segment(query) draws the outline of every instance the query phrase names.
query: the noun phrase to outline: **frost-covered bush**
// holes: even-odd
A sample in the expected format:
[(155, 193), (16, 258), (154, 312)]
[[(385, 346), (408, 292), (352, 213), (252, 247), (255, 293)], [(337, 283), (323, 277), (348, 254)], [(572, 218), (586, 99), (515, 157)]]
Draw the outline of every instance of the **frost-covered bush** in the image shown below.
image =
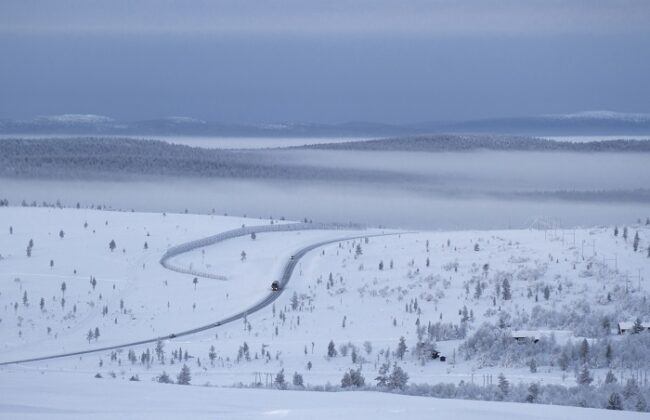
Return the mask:
[(459, 347), (459, 354), (467, 360), (471, 359), (477, 362), (480, 367), (489, 366), (518, 367), (530, 366), (530, 361), (534, 360), (536, 365), (549, 365), (553, 363), (555, 354), (559, 354), (560, 350), (553, 335), (539, 337), (537, 342), (530, 341), (520, 342), (514, 339), (509, 330), (499, 328), (491, 324), (485, 323)]

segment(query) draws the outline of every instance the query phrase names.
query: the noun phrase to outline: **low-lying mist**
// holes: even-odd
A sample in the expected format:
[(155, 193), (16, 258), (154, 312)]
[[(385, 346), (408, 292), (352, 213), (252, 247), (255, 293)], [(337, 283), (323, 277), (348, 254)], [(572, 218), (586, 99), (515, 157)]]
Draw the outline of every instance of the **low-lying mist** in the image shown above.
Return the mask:
[(218, 214), (246, 215), (251, 217), (301, 219), (306, 217), (315, 221), (330, 222), (355, 222), (370, 226), (382, 226), (413, 229), (525, 228), (540, 218), (552, 218), (563, 226), (585, 226), (616, 223), (630, 223), (650, 213), (650, 204), (633, 202), (610, 203), (599, 201), (583, 201), (536, 199), (503, 199), (477, 194), (459, 197), (430, 193), (422, 193), (395, 186), (385, 187), (380, 184), (338, 183), (286, 181), (260, 181), (185, 179), (162, 179), (158, 181), (72, 181), (0, 179), (2, 185), (0, 196), (8, 198), (14, 206), (22, 200), (55, 202), (60, 199), (64, 205), (73, 206), (79, 201), (82, 205), (108, 205), (115, 209), (157, 212), (184, 212), (210, 213), (213, 209)]
[(157, 142), (122, 139), (86, 139), (77, 140), (62, 139), (3, 142), (5, 164), (0, 170), (0, 198), (7, 198), (13, 205), (60, 201), (65, 205), (100, 205), (123, 210), (216, 213), (268, 218), (309, 219), (326, 222), (353, 222), (366, 225), (408, 228), (447, 229), (526, 227), (541, 218), (566, 226), (631, 223), (650, 214), (650, 152), (485, 151), (432, 152), (284, 149), (236, 151), (210, 150)]
[(273, 151), (279, 163), (319, 167), (373, 171), (384, 171), (400, 174), (416, 175), (437, 186), (454, 190), (465, 190), (469, 192), (511, 191), (602, 190), (647, 188), (650, 177), (650, 153), (604, 153), (488, 151), (441, 153), (315, 150)]

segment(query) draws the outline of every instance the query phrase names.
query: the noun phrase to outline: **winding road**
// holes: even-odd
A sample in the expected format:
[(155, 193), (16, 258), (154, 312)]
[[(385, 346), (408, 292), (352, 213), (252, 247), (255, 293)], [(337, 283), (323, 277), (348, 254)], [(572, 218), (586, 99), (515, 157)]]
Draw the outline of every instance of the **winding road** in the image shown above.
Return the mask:
[[(281, 287), (279, 291), (269, 293), (266, 297), (255, 304), (235, 314), (209, 324), (163, 336), (154, 337), (122, 344), (64, 353), (11, 361), (0, 362), (0, 366), (14, 364), (51, 360), (55, 359), (90, 354), (100, 352), (125, 348), (154, 343), (160, 340), (168, 340), (191, 335), (219, 327), (232, 322), (243, 318), (264, 308), (276, 300), (282, 294), (286, 287), (296, 266), (301, 258), (314, 249), (333, 243), (348, 240), (371, 237), (395, 235), (400, 233), (383, 233), (379, 234), (347, 236), (315, 243), (301, 249), (294, 254), (289, 260), (284, 268), (280, 279), (279, 279)], [(198, 247), (207, 245), (206, 240), (199, 240), (188, 244), (198, 244), (194, 247), (186, 246), (184, 252), (194, 249)], [(169, 258), (166, 252), (161, 260), (161, 264), (166, 267), (165, 261)], [(246, 228), (246, 235), (255, 230), (254, 227)], [(261, 227), (260, 231), (269, 231)], [(240, 236), (242, 235), (231, 236), (227, 238)]]

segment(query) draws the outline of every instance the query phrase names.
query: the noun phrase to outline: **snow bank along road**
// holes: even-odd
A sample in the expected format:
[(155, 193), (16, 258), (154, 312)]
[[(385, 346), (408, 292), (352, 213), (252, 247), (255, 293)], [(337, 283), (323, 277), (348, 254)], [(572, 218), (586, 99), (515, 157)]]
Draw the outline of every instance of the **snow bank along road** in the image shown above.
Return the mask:
[[(5, 365), (41, 361), (93, 353), (152, 343), (159, 340), (172, 339), (179, 337), (186, 336), (209, 330), (245, 317), (266, 307), (278, 298), (288, 283), (295, 267), (300, 259), (309, 252), (321, 246), (342, 241), (370, 237), (394, 235), (400, 233), (382, 233), (378, 234), (347, 236), (315, 243), (301, 249), (294, 254), (287, 263), (279, 280), (281, 287), (279, 291), (270, 293), (263, 299), (254, 305), (226, 318), (193, 329), (176, 332), (165, 336), (160, 336), (122, 344), (45, 356), (18, 360), (0, 362), (0, 366)], [(195, 249), (217, 243), (232, 238), (248, 235), (252, 233), (326, 229), (342, 229), (344, 226), (301, 223), (268, 226), (244, 227), (221, 233), (216, 235), (182, 244), (171, 248), (162, 256), (160, 262), (164, 267), (174, 271), (201, 276), (208, 274), (208, 277), (216, 279), (225, 279), (225, 277), (214, 274), (195, 272), (174, 266), (168, 262), (170, 258)]]

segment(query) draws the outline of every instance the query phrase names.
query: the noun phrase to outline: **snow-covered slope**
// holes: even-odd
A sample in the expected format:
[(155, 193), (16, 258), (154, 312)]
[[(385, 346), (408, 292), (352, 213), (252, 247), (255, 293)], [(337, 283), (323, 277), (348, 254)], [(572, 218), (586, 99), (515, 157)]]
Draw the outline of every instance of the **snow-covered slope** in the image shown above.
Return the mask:
[[(432, 395), (525, 401), (528, 384), (541, 386), (540, 401), (604, 407), (613, 385), (603, 385), (610, 369), (622, 385), (633, 378), (640, 388), (627, 396), (623, 406), (631, 410), (648, 396), (648, 382), (643, 373), (650, 365), (647, 334), (616, 335), (616, 322), (650, 318), (646, 297), (650, 290), (649, 226), (642, 223), (619, 228), (616, 236), (613, 227), (565, 230), (541, 223), (527, 230), (436, 232), (411, 232), (388, 236), (343, 240), (316, 249), (300, 260), (287, 289), (273, 305), (234, 323), (187, 337), (161, 340), (160, 345), (147, 344), (75, 357), (0, 368), (0, 387), (9, 387), (7, 378), (33, 371), (56, 376), (56, 381), (94, 384), (96, 373), (126, 386), (133, 375), (148, 383), (166, 371), (173, 379), (184, 363), (192, 369), (192, 383), (221, 385), (271, 383), (282, 370), (290, 383), (293, 373), (301, 375), (308, 387), (340, 384), (344, 373), (357, 368), (372, 390), (384, 364), (402, 367), (408, 374), (411, 385), (447, 383), (456, 388), (409, 388), (408, 392)], [(296, 250), (310, 244), (354, 233), (335, 231), (313, 231), (269, 233), (237, 238), (175, 256), (174, 265), (227, 276), (224, 281), (171, 272), (157, 264), (161, 254), (172, 245), (244, 225), (269, 224), (268, 220), (199, 215), (127, 213), (77, 209), (5, 208), (0, 208), (0, 335), (0, 362), (76, 350), (82, 350), (159, 336), (209, 323), (252, 305), (268, 292), (269, 286)], [(543, 386), (550, 384), (574, 387), (585, 365), (594, 386), (570, 390)], [(502, 373), (512, 386), (510, 393), (495, 385)], [(435, 347), (446, 360), (442, 361), (421, 350)], [(636, 233), (640, 238), (634, 251)]]
[(335, 393), (242, 389), (211, 388), (192, 386), (176, 386), (146, 382), (127, 382), (110, 379), (95, 379), (52, 373), (41, 374), (28, 371), (0, 375), (0, 418), (13, 419), (136, 419), (140, 420), (185, 418), (219, 420), (256, 419), (367, 420), (410, 419), (500, 420), (505, 419), (530, 420), (562, 420), (567, 419), (618, 420), (648, 418), (644, 414), (568, 407), (492, 402), (446, 400), (371, 392), (339, 392)]

